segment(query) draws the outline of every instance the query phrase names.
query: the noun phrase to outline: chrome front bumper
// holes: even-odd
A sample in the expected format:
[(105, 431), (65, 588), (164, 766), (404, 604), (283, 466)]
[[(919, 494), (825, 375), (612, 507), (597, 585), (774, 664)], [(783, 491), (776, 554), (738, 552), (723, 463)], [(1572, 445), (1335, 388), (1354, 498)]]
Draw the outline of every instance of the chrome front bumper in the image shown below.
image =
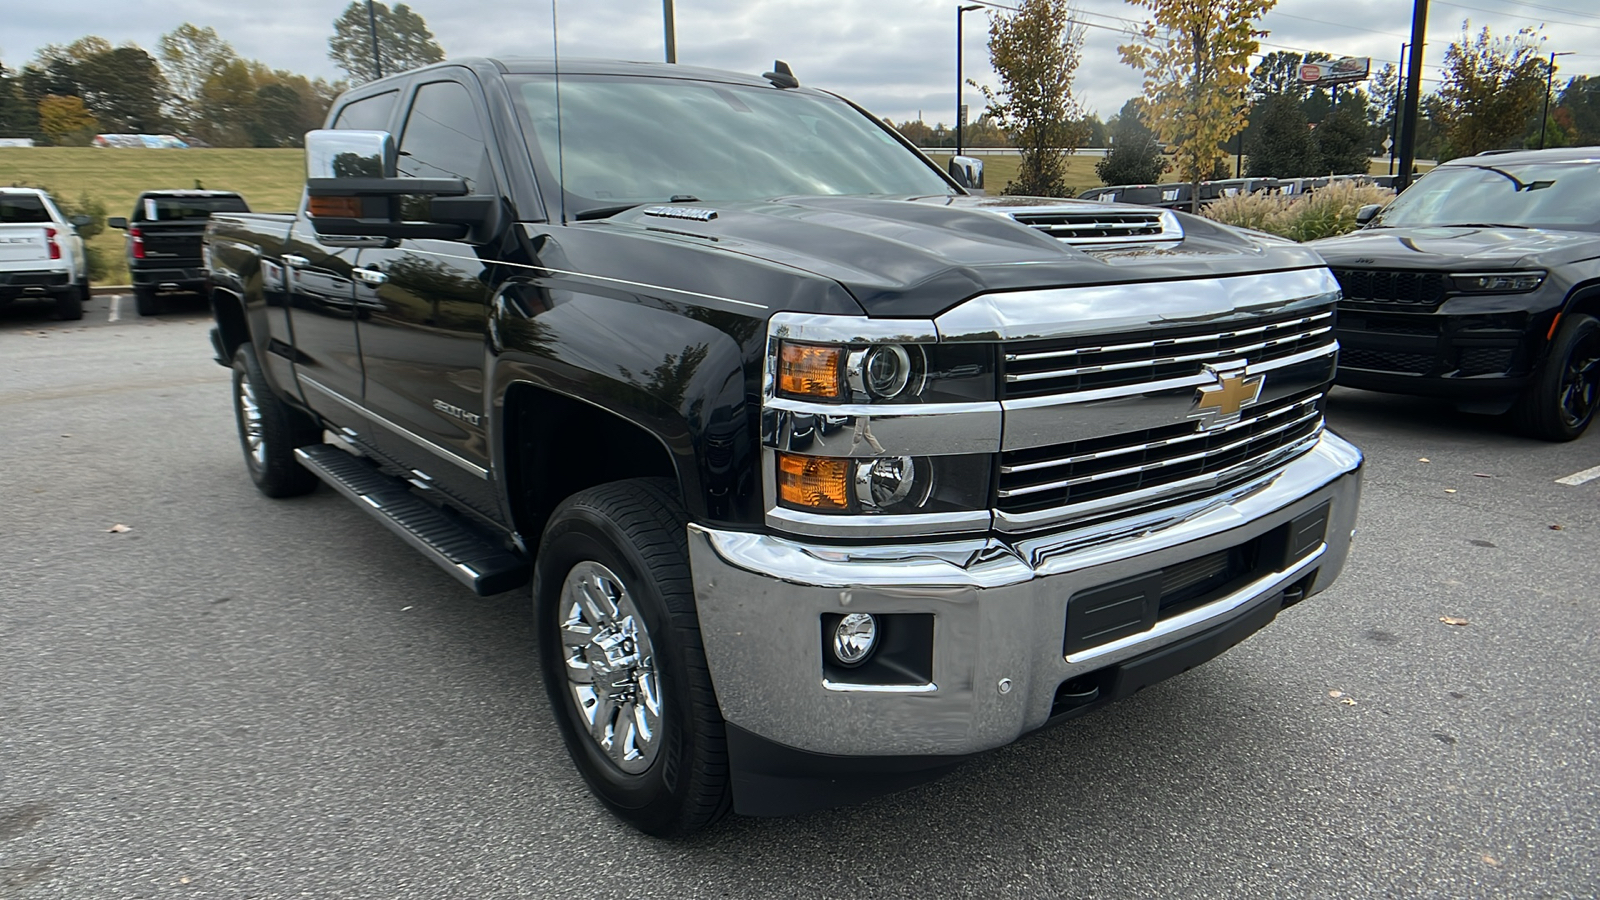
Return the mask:
[[(1131, 520), (1010, 543), (992, 538), (871, 546), (825, 546), (773, 536), (689, 526), (689, 545), (702, 637), (722, 712), (728, 722), (767, 740), (810, 753), (861, 756), (968, 754), (1004, 745), (1047, 723), (1062, 683), (1251, 615), (1314, 572), (1309, 596), (1335, 580), (1348, 554), (1359, 497), (1361, 452), (1328, 431), (1314, 448), (1276, 472), (1232, 492), (1173, 511), (1163, 521)], [(1074, 593), (1171, 566), (1247, 542), (1325, 504), (1331, 504), (1323, 543), (1281, 571), (1258, 572), (1252, 582), (1133, 635), (1064, 655), (1067, 599)], [(934, 618), (932, 678), (927, 685), (866, 686), (829, 684), (823, 676), (821, 617), (850, 612), (933, 614)]]

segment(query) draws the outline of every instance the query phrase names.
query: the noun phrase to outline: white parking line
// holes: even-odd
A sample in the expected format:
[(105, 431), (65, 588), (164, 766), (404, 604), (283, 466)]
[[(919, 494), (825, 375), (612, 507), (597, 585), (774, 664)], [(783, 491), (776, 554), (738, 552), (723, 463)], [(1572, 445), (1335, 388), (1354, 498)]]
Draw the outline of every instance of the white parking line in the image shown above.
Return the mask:
[(1600, 466), (1595, 466), (1561, 478), (1556, 479), (1556, 483), (1572, 486), (1580, 485), (1600, 477)]
[(116, 294), (111, 297), (110, 302), (110, 311), (108, 321), (112, 323), (119, 321), (121, 314), (121, 302), (126, 295)]

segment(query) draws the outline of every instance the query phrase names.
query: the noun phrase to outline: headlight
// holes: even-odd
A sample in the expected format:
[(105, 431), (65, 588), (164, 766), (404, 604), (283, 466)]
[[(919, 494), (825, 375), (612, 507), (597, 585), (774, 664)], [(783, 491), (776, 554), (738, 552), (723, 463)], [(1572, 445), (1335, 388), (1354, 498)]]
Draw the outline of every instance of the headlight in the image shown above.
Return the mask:
[(1547, 273), (1543, 271), (1525, 271), (1521, 272), (1498, 272), (1454, 274), (1450, 275), (1450, 280), (1457, 291), (1468, 293), (1520, 293), (1532, 291), (1539, 287)]
[(775, 393), (783, 397), (844, 403), (914, 403), (982, 401), (996, 398), (994, 352), (989, 346), (885, 343), (865, 345), (824, 345), (781, 340), (778, 344)]
[(902, 514), (968, 511), (987, 507), (991, 460), (990, 455), (964, 455), (929, 457), (896, 456), (873, 458), (820, 457), (781, 452), (776, 454), (776, 482), (780, 507), (812, 513), (865, 514)]

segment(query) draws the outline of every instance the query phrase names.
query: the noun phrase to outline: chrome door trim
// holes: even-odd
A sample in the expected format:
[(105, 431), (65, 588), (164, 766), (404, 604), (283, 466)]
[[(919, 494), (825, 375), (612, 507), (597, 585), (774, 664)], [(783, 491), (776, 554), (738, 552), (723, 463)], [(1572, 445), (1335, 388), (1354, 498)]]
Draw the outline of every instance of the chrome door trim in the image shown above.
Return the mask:
[(333, 390), (302, 374), (298, 377), (303, 382), (373, 422), (389, 429), (393, 432), (478, 477), (484, 479), (489, 478), (489, 469), (478, 465), (433, 442), (410, 431)]

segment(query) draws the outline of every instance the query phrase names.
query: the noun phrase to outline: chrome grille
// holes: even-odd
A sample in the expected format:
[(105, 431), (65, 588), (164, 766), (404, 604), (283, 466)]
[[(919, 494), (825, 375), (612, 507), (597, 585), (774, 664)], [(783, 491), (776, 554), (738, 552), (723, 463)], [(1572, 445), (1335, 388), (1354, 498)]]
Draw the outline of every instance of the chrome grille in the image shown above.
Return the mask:
[(1423, 308), (1434, 308), (1444, 299), (1448, 286), (1446, 276), (1441, 273), (1397, 270), (1333, 269), (1333, 274), (1339, 282), (1346, 301)]
[(1029, 513), (1053, 508), (1070, 518), (1072, 506), (1124, 495), (1133, 502), (1140, 492), (1161, 488), (1164, 501), (1186, 492), (1227, 488), (1309, 445), (1323, 429), (1323, 388), (1247, 408), (1241, 421), (1206, 431), (1192, 422), (1070, 443), (1002, 453), (996, 507), (1003, 513)]
[(1215, 324), (1053, 341), (1008, 342), (1004, 348), (1004, 399), (1026, 398), (1188, 377), (1199, 373), (1205, 363), (1247, 358), (1252, 362), (1265, 362), (1333, 343), (1334, 314), (1332, 308), (1284, 317), (1252, 320), (1228, 330), (1219, 330)]
[(1183, 240), (1182, 228), (1174, 215), (1158, 210), (1134, 210), (1094, 209), (1082, 211), (1062, 209), (1022, 210), (1009, 213), (1016, 221), (1070, 244), (1109, 244), (1174, 242)]

